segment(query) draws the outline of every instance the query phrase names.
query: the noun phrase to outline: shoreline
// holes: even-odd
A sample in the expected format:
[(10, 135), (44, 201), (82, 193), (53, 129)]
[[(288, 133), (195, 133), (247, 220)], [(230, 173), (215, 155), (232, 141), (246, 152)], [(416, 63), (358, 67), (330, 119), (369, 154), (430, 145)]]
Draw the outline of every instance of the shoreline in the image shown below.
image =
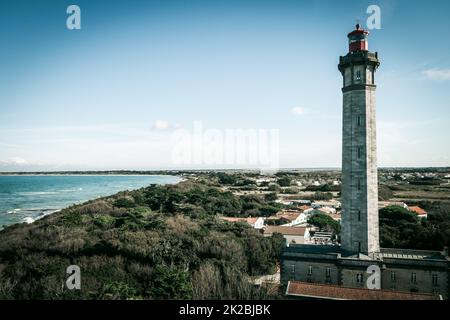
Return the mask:
[[(60, 212), (66, 208), (69, 208), (67, 207), (64, 208), (56, 209), (47, 213), (44, 213), (35, 218), (30, 217), (26, 217), (21, 220), (23, 221), (18, 223), (24, 223), (31, 224), (43, 218), (52, 214)], [(14, 225), (16, 224), (11, 224)], [(0, 231), (2, 230), (1, 228)], [(88, 201), (90, 201), (89, 199)]]
[(65, 174), (61, 173), (0, 173), (0, 176), (128, 176), (126, 177), (133, 176), (147, 176), (158, 177), (175, 176), (177, 175), (169, 174), (116, 174), (110, 174), (106, 173), (102, 174), (98, 173), (89, 174), (89, 173), (84, 174), (80, 173), (69, 173)]
[[(45, 212), (49, 209), (42, 208), (42, 209), (11, 208), (4, 212), (0, 212), (0, 216), (13, 216), (19, 213), (30, 211), (40, 211), (39, 215), (35, 217), (29, 215), (21, 218), (17, 221), (9, 224), (0, 223), (0, 232), (2, 232), (5, 228), (22, 223), (30, 224), (47, 216), (61, 211), (73, 205), (79, 205), (87, 202), (106, 197), (109, 197), (122, 192), (138, 190), (150, 186), (150, 184), (141, 187), (130, 189), (123, 189), (110, 194), (94, 196), (87, 199), (77, 200), (61, 207), (52, 208), (49, 212)], [(10, 176), (12, 177), (25, 176), (23, 177), (32, 176), (58, 176), (77, 177), (81, 176), (94, 177), (98, 176), (105, 177), (103, 176), (116, 177), (131, 177), (135, 176), (144, 177), (172, 177), (177, 179), (178, 181), (161, 183), (154, 183), (160, 185), (176, 185), (188, 179), (180, 175), (159, 175), (151, 174), (153, 175), (139, 174), (130, 175), (124, 174), (94, 174), (90, 175), (76, 174), (35, 174), (13, 174), (11, 175), (0, 175), (6, 177)]]

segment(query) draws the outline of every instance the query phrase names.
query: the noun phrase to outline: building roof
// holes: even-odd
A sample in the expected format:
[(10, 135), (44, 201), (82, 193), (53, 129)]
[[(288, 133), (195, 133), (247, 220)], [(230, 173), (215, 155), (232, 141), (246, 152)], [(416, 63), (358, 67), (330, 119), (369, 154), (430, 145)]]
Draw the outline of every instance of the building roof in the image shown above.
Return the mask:
[(258, 217), (250, 217), (246, 218), (238, 217), (219, 217), (223, 220), (230, 222), (245, 222), (249, 224), (254, 225), (258, 219), (261, 219)]
[(279, 233), (283, 235), (285, 235), (304, 236), (306, 231), (306, 227), (298, 227), (278, 226), (269, 226), (264, 230), (264, 234), (268, 234)]
[(402, 292), (398, 291), (382, 290), (373, 290), (362, 288), (354, 288), (332, 285), (328, 285), (295, 281), (289, 281), (287, 286), (286, 295), (291, 296), (295, 296), (307, 298), (329, 299), (336, 300), (441, 300), (439, 295), (419, 293)]
[[(436, 263), (443, 263), (441, 262), (449, 263), (450, 259), (445, 252), (426, 250), (404, 249), (380, 248), (380, 253), (374, 255), (375, 260), (387, 260), (400, 262), (415, 261), (424, 261)], [(340, 246), (332, 245), (295, 244), (293, 244), (283, 250), (283, 255), (299, 254), (304, 255), (317, 255), (333, 257), (340, 259), (352, 258), (354, 254), (344, 251)]]
[(427, 212), (425, 210), (418, 206), (409, 206), (409, 210), (416, 213), (416, 214), (420, 216), (421, 215), (427, 215)]
[(298, 217), (302, 212), (294, 210), (284, 210), (282, 211), (281, 211), (276, 214), (276, 218), (283, 218), (289, 221), (293, 221), (297, 219)]
[(336, 206), (340, 205), (340, 202), (336, 200), (332, 200), (328, 201), (316, 200), (318, 201), (314, 201), (313, 204), (323, 206)]
[(325, 254), (337, 256), (335, 255), (342, 253), (341, 247), (340, 246), (330, 245), (324, 245), (302, 244), (295, 244), (285, 248), (283, 252), (284, 253), (295, 253), (318, 254)]
[(369, 34), (369, 32), (367, 30), (361, 29), (359, 22), (355, 27), (355, 30), (351, 31), (348, 35), (349, 36), (357, 34)]
[(405, 249), (385, 248), (381, 248), (380, 251), (381, 251), (379, 255), (383, 258), (407, 259), (412, 260), (433, 260), (446, 261), (448, 257), (447, 257), (442, 253), (444, 252), (428, 250)]

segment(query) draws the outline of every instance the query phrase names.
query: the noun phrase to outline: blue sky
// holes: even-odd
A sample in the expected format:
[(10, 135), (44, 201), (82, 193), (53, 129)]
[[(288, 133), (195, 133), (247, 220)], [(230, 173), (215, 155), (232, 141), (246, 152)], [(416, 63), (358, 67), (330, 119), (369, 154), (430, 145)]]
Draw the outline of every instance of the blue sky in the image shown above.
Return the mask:
[[(0, 170), (143, 169), (181, 167), (171, 162), (171, 134), (180, 127), (190, 131), (197, 120), (207, 129), (279, 129), (279, 166), (284, 167), (341, 167), (341, 75), (337, 69), (338, 57), (347, 53), (347, 33), (352, 30), (357, 18), (365, 28), (367, 6), (375, 4), (381, 8), (381, 30), (371, 30), (368, 50), (380, 52), (381, 66), (376, 76), (377, 86), (378, 154), (379, 166), (450, 166), (450, 42), (450, 1), (263, 1), (140, 1), (96, 0), (10, 1), (0, 0)], [(81, 7), (81, 30), (68, 30), (66, 9), (71, 3)], [(223, 167), (202, 164), (184, 167)]]

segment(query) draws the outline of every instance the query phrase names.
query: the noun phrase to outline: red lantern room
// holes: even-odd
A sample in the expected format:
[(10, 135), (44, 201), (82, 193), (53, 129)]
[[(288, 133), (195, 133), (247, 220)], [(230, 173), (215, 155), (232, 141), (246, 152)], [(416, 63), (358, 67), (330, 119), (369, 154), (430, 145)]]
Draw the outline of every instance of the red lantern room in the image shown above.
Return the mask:
[(349, 42), (349, 52), (364, 51), (368, 51), (368, 42), (367, 37), (368, 39), (369, 32), (361, 28), (359, 24), (356, 24), (356, 29), (348, 34)]

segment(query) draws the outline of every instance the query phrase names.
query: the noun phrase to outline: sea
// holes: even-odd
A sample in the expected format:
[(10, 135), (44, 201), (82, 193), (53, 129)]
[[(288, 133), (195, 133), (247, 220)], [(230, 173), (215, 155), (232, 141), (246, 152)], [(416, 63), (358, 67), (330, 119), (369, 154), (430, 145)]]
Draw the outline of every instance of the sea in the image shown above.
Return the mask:
[(174, 184), (179, 182), (182, 178), (176, 176), (158, 175), (0, 175), (0, 230), (7, 226), (18, 223), (31, 223), (47, 215), (58, 211), (73, 204), (78, 204), (89, 200), (114, 194), (121, 191), (138, 189), (153, 184)]

